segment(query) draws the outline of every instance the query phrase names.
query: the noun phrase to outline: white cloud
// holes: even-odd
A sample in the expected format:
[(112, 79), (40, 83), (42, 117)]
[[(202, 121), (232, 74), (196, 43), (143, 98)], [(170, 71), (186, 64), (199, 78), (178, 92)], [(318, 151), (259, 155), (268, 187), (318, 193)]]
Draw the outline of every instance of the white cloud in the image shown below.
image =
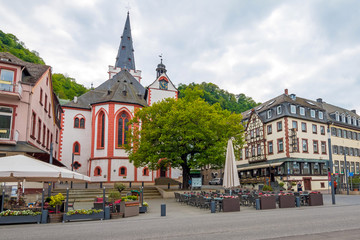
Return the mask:
[[(136, 67), (143, 72), (143, 85), (151, 84), (155, 77), (155, 69), (159, 61), (158, 55), (162, 52), (169, 76), (175, 84), (206, 81), (216, 83), (219, 87), (234, 93), (244, 93), (258, 101), (264, 101), (283, 93), (284, 87), (302, 97), (313, 99), (321, 97), (327, 102), (347, 108), (356, 108), (360, 113), (360, 106), (357, 102), (357, 90), (360, 84), (359, 56), (360, 36), (360, 15), (357, 11), (360, 5), (357, 1), (338, 2), (321, 0), (317, 1), (226, 1), (221, 4), (216, 0), (182, 1), (141, 1), (135, 0), (130, 2), (130, 13), (135, 52)], [(0, 13), (1, 31), (13, 33), (31, 49), (38, 51), (47, 63), (52, 66), (55, 72), (67, 73), (88, 88), (92, 82), (96, 86), (107, 79), (107, 68), (114, 63), (127, 12), (127, 2), (94, 0), (90, 1), (59, 1), (5, 1), (1, 1)]]

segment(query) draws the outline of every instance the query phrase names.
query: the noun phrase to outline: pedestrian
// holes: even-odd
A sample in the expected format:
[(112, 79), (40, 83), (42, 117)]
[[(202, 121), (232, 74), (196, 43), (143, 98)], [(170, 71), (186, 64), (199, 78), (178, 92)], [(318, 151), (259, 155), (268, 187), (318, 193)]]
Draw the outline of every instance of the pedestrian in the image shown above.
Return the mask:
[(300, 181), (299, 181), (297, 185), (297, 188), (298, 192), (302, 192), (302, 185)]
[(338, 181), (334, 180), (334, 192), (336, 195), (337, 186), (337, 182)]

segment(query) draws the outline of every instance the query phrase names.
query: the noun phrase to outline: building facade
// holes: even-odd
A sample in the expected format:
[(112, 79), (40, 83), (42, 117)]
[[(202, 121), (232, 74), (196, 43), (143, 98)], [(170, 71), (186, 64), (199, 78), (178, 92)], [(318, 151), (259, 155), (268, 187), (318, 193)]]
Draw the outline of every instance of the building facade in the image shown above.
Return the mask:
[(57, 160), (58, 154), (60, 127), (60, 117), (62, 110), (58, 100), (52, 89), (51, 70), (50, 66), (43, 65), (25, 62), (6, 52), (1, 52), (0, 55), (0, 150), (0, 156), (7, 156), (19, 154), (25, 154), (47, 162), (49, 162), (50, 150), (51, 143), (54, 149), (53, 155), (55, 164), (62, 165)]
[(156, 70), (156, 80), (146, 89), (141, 83), (141, 71), (135, 68), (134, 50), (128, 13), (116, 60), (115, 66), (109, 66), (109, 79), (96, 88), (86, 93), (63, 106), (62, 127), (59, 154), (61, 162), (70, 168), (73, 166), (76, 171), (89, 176), (96, 182), (154, 182), (155, 178), (162, 177), (179, 178), (181, 173), (178, 169), (162, 166), (156, 171), (152, 171), (146, 167), (137, 168), (130, 162), (124, 146), (127, 142), (126, 134), (129, 128), (128, 123), (134, 116), (135, 112), (140, 109), (151, 105), (166, 98), (177, 98), (178, 91), (166, 73), (166, 67), (161, 61)]
[(328, 188), (329, 162), (328, 129), (332, 130), (331, 135), (334, 169), (334, 173), (339, 174), (337, 180), (341, 182), (344, 171), (344, 151), (347, 157), (349, 170), (355, 174), (359, 174), (360, 152), (360, 120), (355, 111), (351, 111), (325, 103), (320, 99), (313, 101), (299, 97), (294, 94), (289, 94), (286, 88), (285, 93), (258, 106), (244, 113), (243, 117), (246, 124), (245, 137), (246, 142), (241, 151), (238, 163), (238, 169), (242, 184), (268, 184), (276, 182), (286, 182), (285, 188), (295, 188), (291, 185), (300, 181), (305, 190), (323, 190)]

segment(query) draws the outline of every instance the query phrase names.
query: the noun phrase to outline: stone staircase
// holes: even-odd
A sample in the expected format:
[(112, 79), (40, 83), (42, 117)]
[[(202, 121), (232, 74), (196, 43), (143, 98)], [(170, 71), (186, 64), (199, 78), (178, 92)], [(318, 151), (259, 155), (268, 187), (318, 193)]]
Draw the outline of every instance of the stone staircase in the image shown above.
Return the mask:
[[(103, 189), (97, 188), (99, 189), (69, 189), (69, 201), (71, 202), (75, 200), (75, 202), (93, 202), (95, 198), (104, 196), (103, 195)], [(144, 200), (151, 199), (157, 199), (162, 198), (161, 194), (159, 192), (154, 186), (145, 186), (144, 189)], [(131, 190), (138, 190), (139, 192), (140, 188), (138, 187), (134, 187), (132, 188), (127, 188), (123, 190), (121, 194), (122, 196), (126, 196), (126, 194), (131, 192)], [(61, 193), (66, 197), (66, 189), (62, 189), (58, 188), (53, 190), (52, 193), (54, 195)], [(116, 191), (115, 189), (111, 188), (106, 188), (106, 192), (105, 190), (107, 196), (109, 195), (111, 191)]]

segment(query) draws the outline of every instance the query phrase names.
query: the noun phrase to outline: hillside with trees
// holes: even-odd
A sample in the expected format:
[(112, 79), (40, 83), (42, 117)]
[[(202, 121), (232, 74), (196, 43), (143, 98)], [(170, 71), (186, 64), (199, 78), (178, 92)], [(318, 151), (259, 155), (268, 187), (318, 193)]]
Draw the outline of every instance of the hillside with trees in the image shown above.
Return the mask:
[(219, 103), (222, 109), (226, 110), (225, 109), (235, 113), (241, 113), (254, 107), (260, 104), (255, 102), (251, 97), (248, 97), (243, 93), (236, 95), (219, 88), (218, 86), (212, 83), (206, 83), (204, 82), (200, 84), (195, 83), (191, 83), (188, 85), (184, 84), (180, 84), (178, 88), (179, 92), (179, 98), (183, 98), (186, 96), (185, 91), (187, 88), (192, 89), (197, 88), (203, 91), (203, 95), (202, 98), (208, 103), (212, 105), (216, 103)]

